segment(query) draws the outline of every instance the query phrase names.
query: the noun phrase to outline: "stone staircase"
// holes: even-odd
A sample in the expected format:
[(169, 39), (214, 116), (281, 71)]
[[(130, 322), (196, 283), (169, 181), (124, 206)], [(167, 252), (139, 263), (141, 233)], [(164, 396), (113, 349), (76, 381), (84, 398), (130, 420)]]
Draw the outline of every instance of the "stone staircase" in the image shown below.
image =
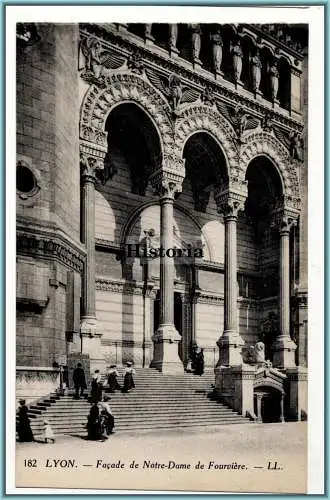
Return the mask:
[[(147, 368), (137, 368), (135, 378), (136, 389), (127, 394), (118, 391), (110, 396), (110, 402), (115, 420), (115, 428), (117, 432), (159, 430), (167, 430), (181, 428), (200, 427), (231, 424), (245, 423), (249, 421), (219, 402), (211, 399), (210, 395), (214, 381), (214, 372), (206, 372), (202, 377), (187, 373), (180, 375), (164, 375), (155, 370)], [(32, 429), (36, 438), (42, 434), (44, 418), (48, 420), (56, 434), (86, 435), (85, 425), (90, 408), (90, 404), (87, 399), (74, 400), (73, 391), (69, 389), (64, 396), (52, 395), (29, 407), (29, 415)], [(122, 373), (120, 369), (119, 383), (122, 384)]]

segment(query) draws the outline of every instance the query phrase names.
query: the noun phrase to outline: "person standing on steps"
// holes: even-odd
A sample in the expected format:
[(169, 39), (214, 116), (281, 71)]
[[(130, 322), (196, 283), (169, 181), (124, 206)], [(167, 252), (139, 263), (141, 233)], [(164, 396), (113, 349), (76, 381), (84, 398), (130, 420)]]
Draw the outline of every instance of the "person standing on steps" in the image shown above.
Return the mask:
[(195, 374), (200, 376), (203, 375), (204, 371), (204, 356), (203, 349), (198, 347), (197, 347), (195, 355)]
[(124, 380), (123, 391), (124, 393), (128, 393), (131, 389), (135, 388), (135, 385), (133, 376), (136, 373), (133, 367), (131, 362), (127, 362), (124, 374)]
[(91, 385), (91, 402), (93, 403), (97, 403), (101, 401), (102, 399), (102, 391), (103, 387), (102, 386), (102, 382), (100, 372), (97, 368), (94, 373), (92, 378)]
[(25, 403), (27, 402), (22, 398), (19, 402), (20, 405), (18, 411), (18, 425), (17, 430), (20, 443), (21, 442), (29, 442), (34, 441), (33, 433), (31, 429), (30, 422), (28, 415), (28, 408)]
[(100, 439), (100, 412), (99, 407), (97, 402), (94, 402), (91, 407), (90, 412), (88, 416), (87, 425), (88, 439), (92, 440), (96, 440)]
[(119, 375), (115, 365), (111, 365), (108, 372), (107, 377), (107, 379), (109, 390), (112, 393), (116, 391), (116, 390), (120, 390), (121, 388), (118, 382), (118, 377)]
[[(87, 387), (84, 369), (82, 368), (82, 364), (80, 363), (79, 362), (73, 372), (73, 381), (75, 389), (75, 399), (79, 399), (84, 396), (84, 390), (88, 388)], [(79, 388), (80, 390), (80, 397), (79, 394)]]

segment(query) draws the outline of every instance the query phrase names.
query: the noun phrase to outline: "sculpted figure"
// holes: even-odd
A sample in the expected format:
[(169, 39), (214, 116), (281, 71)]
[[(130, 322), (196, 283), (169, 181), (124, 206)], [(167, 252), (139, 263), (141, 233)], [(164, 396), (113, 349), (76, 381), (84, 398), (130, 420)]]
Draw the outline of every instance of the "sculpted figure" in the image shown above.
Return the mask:
[(253, 91), (256, 93), (259, 89), (261, 78), (261, 70), (262, 66), (261, 61), (259, 54), (258, 48), (255, 54), (251, 59), (251, 65), (252, 83)]
[(200, 24), (190, 24), (192, 45), (193, 60), (199, 60), (200, 51), (201, 47), (201, 29), (199, 25)]
[(260, 341), (255, 344), (254, 353), (255, 351), (255, 359), (256, 363), (264, 363), (265, 361), (265, 344), (262, 342)]
[(176, 24), (169, 24), (170, 36), (170, 47), (176, 49), (178, 33), (178, 25)]
[(210, 35), (212, 46), (213, 62), (216, 73), (220, 73), (220, 69), (222, 61), (223, 48), (223, 42), (219, 28), (215, 33)]
[(270, 83), (271, 91), (271, 96), (273, 103), (277, 97), (278, 92), (279, 78), (279, 73), (277, 67), (276, 62), (274, 61), (269, 70)]
[(240, 80), (241, 75), (242, 71), (242, 66), (243, 54), (240, 43), (240, 40), (237, 40), (236, 44), (232, 47), (231, 51), (233, 63), (234, 77), (235, 82), (239, 82)]

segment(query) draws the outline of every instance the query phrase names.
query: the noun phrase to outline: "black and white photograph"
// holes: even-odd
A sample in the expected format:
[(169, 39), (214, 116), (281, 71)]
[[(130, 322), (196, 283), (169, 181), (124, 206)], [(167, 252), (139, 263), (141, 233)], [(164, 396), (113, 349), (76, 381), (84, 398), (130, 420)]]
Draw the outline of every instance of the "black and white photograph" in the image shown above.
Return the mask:
[[(167, 21), (165, 14), (134, 15), (126, 8), (121, 17), (106, 9), (96, 20), (83, 14), (70, 18), (57, 6), (57, 17), (21, 14), (10, 30), (16, 113), (9, 141), (15, 141), (16, 176), (11, 185), (17, 215), (12, 224), (16, 242), (12, 248), (15, 311), (10, 338), (13, 353), (12, 398), (13, 449), (16, 456), (14, 484), (17, 492), (49, 488), (86, 491), (152, 492), (308, 493), (308, 433), (310, 424), (309, 367), (318, 362), (318, 355), (310, 352), (310, 335), (322, 346), (323, 332), (309, 326), (309, 168), (317, 182), (324, 172), (310, 160), (311, 135), (318, 122), (310, 120), (311, 58), (311, 17), (323, 23), (323, 9), (278, 9), (256, 9), (253, 16), (218, 7), (211, 16), (207, 8), (174, 10)], [(322, 94), (323, 82), (317, 81), (313, 90)]]

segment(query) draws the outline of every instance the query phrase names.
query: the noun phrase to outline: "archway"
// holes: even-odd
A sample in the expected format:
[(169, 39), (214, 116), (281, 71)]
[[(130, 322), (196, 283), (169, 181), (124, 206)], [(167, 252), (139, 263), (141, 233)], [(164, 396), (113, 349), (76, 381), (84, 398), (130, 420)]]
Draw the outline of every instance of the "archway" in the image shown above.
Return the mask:
[(284, 395), (282, 391), (270, 385), (265, 384), (258, 386), (254, 389), (254, 411), (259, 421), (265, 423), (284, 422), (283, 407), (283, 401)]
[[(277, 333), (277, 328), (275, 324), (278, 320), (278, 305), (277, 307), (279, 276), (279, 232), (272, 227), (272, 212), (283, 193), (282, 182), (279, 173), (272, 161), (262, 155), (254, 158), (249, 164), (246, 173), (246, 179), (248, 183), (248, 195), (245, 205), (245, 212), (254, 233), (255, 246), (257, 254), (259, 276), (256, 293), (259, 298), (260, 305), (259, 314), (259, 330), (260, 338), (265, 344), (265, 351), (266, 359), (272, 360), (271, 346)], [(273, 317), (273, 328), (266, 328), (269, 317)]]
[(205, 132), (197, 132), (188, 139), (184, 147), (183, 156), (186, 161), (186, 177), (191, 186), (195, 210), (201, 212), (205, 212), (209, 202), (211, 192), (215, 186), (220, 187), (228, 181), (228, 176), (225, 157), (217, 141), (209, 134)]
[[(131, 193), (140, 195), (144, 197), (149, 177), (153, 170), (157, 168), (159, 160), (161, 157), (161, 147), (158, 134), (153, 124), (147, 114), (138, 106), (132, 103), (124, 103), (115, 107), (109, 115), (105, 125), (105, 129), (107, 133), (108, 153), (110, 162), (115, 162), (114, 158), (120, 158), (124, 159), (130, 170), (131, 184)], [(112, 165), (116, 170), (120, 169), (120, 166)]]

